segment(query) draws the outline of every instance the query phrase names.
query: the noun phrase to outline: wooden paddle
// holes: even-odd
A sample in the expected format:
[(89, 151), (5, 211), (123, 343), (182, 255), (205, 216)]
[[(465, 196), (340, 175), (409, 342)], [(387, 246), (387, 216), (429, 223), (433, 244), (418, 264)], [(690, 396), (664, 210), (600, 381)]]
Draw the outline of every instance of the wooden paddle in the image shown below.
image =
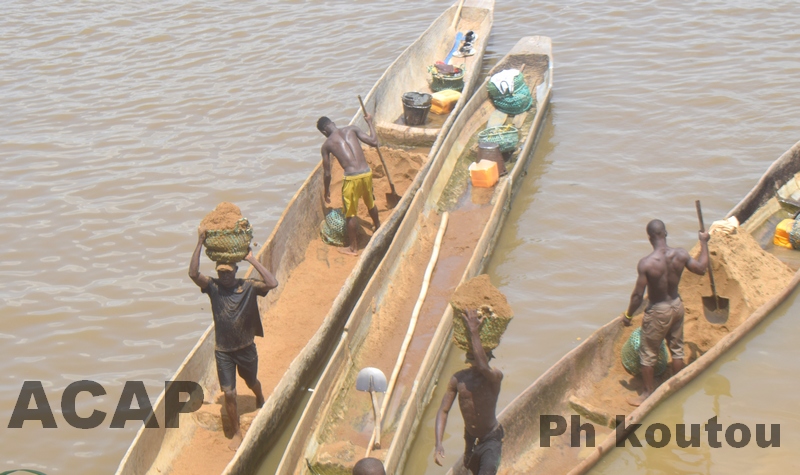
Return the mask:
[[(389, 171), (381, 152), (379, 143), (375, 146), (378, 156), (383, 166), (392, 191), (386, 194), (387, 206), (390, 209), (395, 207), (401, 198), (397, 193)], [(357, 95), (358, 99), (365, 118), (366, 120), (367, 112), (364, 103), (360, 95)], [(376, 141), (377, 139), (377, 130), (376, 132)]]

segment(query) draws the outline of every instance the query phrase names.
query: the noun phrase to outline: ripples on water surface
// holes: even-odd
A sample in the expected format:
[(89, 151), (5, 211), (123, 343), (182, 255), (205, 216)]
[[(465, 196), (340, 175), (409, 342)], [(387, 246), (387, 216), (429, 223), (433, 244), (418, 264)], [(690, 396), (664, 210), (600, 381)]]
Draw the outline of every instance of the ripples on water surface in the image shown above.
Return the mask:
[[(365, 94), (388, 65), (450, 2), (176, 2), (33, 2), (5, 1), (0, 27), (1, 210), (0, 296), (2, 300), (0, 410), (4, 418), (0, 470), (24, 466), (52, 473), (111, 473), (139, 427), (131, 422), (125, 430), (109, 430), (110, 414), (100, 429), (72, 430), (57, 413), (58, 430), (45, 430), (30, 422), (22, 429), (5, 429), (23, 380), (43, 380), (51, 406), (58, 412), (62, 388), (79, 378), (102, 382), (109, 395), (78, 398), (78, 413), (87, 415), (95, 408), (112, 414), (125, 380), (144, 380), (153, 400), (210, 321), (208, 303), (185, 275), (199, 220), (221, 200), (237, 202), (256, 228), (256, 241), (265, 240), (284, 207), (319, 158), (320, 138), (313, 125), (320, 114), (345, 124), (357, 109), (356, 94)], [(502, 406), (584, 337), (625, 308), (637, 259), (649, 250), (643, 227), (652, 216), (666, 220), (673, 245), (691, 246), (697, 234), (692, 200), (702, 198), (709, 220), (723, 215), (752, 187), (767, 165), (800, 138), (797, 44), (800, 9), (795, 3), (712, 2), (689, 7), (677, 2), (535, 2), (498, 0), (487, 62), (494, 63), (523, 35), (541, 34), (553, 37), (556, 79), (552, 107), (536, 155), (489, 270), (519, 314), (496, 360), (505, 373)], [(782, 423), (784, 445), (768, 458), (749, 449), (708, 458), (707, 470), (679, 461), (699, 456), (618, 450), (596, 472), (656, 473), (700, 470), (726, 474), (733, 465), (784, 471), (795, 462), (787, 454), (800, 433), (800, 420), (788, 394), (796, 390), (797, 349), (790, 336), (799, 330), (791, 304), (713, 372), (730, 378), (733, 397), (719, 401), (730, 421)], [(714, 414), (701, 380), (653, 417), (701, 423)], [(413, 473), (443, 473), (431, 463), (432, 421), (429, 413), (409, 466)], [(459, 416), (449, 420), (448, 461), (461, 451)], [(460, 358), (452, 354), (446, 372), (456, 367)], [(771, 390), (755, 397), (753, 385)], [(213, 270), (204, 257), (203, 271)]]

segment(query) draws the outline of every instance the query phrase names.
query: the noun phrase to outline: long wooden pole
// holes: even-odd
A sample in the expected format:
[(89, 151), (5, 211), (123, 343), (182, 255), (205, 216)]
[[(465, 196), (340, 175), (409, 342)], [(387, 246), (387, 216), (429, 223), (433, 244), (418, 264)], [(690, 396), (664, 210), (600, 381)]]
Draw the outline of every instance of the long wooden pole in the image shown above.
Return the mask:
[[(384, 167), (390, 186), (392, 195), (398, 196), (395, 189), (395, 186), (392, 180), (391, 175), (384, 159), (380, 150), (379, 144), (375, 147), (380, 160)], [(361, 107), (362, 113), (366, 119), (367, 113), (363, 100), (360, 95), (357, 95)], [(376, 133), (377, 136), (377, 130)]]
[[(402, 344), (398, 358), (394, 368), (382, 403), (379, 420), (382, 422), (383, 416), (387, 409), (406, 354), (415, 330), (416, 324), (428, 291), (432, 274), (438, 259), (440, 248), (450, 215), (446, 212), (443, 214), (437, 235), (435, 239), (433, 250), (424, 277), (421, 290), (413, 311), (406, 336)], [(370, 453), (373, 448), (380, 448), (380, 446), (374, 446), (375, 438), (375, 431), (374, 431), (367, 448), (365, 457), (369, 457)], [(377, 432), (380, 433), (381, 428), (377, 426)]]
[(463, 6), (464, 0), (460, 0), (457, 10), (455, 14), (451, 29), (455, 29), (459, 20), (461, 11)]

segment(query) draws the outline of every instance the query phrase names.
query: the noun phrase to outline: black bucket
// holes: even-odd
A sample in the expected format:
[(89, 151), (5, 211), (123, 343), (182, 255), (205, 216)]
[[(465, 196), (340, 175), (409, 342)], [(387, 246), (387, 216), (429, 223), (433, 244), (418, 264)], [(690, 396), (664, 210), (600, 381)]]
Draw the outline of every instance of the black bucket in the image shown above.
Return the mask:
[(409, 126), (417, 126), (425, 124), (431, 106), (432, 96), (426, 93), (412, 92), (405, 92), (402, 97), (405, 124)]

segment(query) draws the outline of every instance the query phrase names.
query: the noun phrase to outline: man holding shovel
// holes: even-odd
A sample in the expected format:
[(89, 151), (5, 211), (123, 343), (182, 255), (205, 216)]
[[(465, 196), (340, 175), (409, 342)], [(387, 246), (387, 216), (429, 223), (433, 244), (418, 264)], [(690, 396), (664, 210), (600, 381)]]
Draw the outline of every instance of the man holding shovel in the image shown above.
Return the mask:
[(621, 315), (622, 324), (630, 327), (633, 313), (642, 305), (645, 288), (648, 293), (649, 304), (644, 313), (641, 331), (641, 342), (639, 353), (644, 390), (640, 396), (628, 400), (630, 405), (639, 406), (655, 391), (654, 370), (662, 340), (666, 338), (672, 358), (672, 370), (674, 375), (684, 367), (683, 338), (684, 306), (677, 291), (684, 268), (698, 275), (704, 275), (707, 268), (709, 259), (708, 248), (709, 234), (700, 230), (698, 235), (701, 246), (701, 252), (698, 259), (693, 259), (685, 249), (667, 247), (667, 233), (664, 223), (659, 220), (651, 220), (646, 227), (653, 252), (641, 259), (637, 265), (638, 276), (627, 311)]
[(224, 406), (231, 424), (233, 435), (228, 448), (235, 451), (244, 439), (240, 429), (236, 395), (236, 371), (240, 375), (256, 397), (256, 405), (259, 409), (265, 401), (258, 377), (258, 354), (254, 340), (255, 336), (264, 336), (257, 300), (257, 296), (266, 296), (269, 291), (278, 286), (278, 281), (250, 251), (245, 258), (260, 274), (263, 281), (236, 278), (237, 264), (218, 263), (216, 267), (218, 278), (209, 278), (199, 271), (201, 250), (205, 241), (206, 231), (200, 227), (198, 231), (198, 243), (190, 261), (189, 276), (201, 290), (209, 296), (215, 325), (215, 357), (220, 387), (224, 393)]
[(503, 429), (496, 418), (496, 409), (503, 373), (498, 369), (490, 367), (488, 363), (491, 353), (487, 355), (481, 344), (479, 328), (484, 317), (479, 319), (477, 311), (471, 308), (463, 317), (471, 339), (472, 354), (467, 353), (467, 361), (471, 366), (454, 374), (449, 383), (436, 417), (435, 430), (435, 462), (441, 466), (444, 459), (444, 451), (442, 440), (448, 414), (457, 395), (459, 399), (459, 405), (465, 424), (465, 451), (463, 461), (465, 466), (475, 475), (495, 475), (499, 467), (502, 447)]
[(377, 208), (375, 204), (372, 180), (372, 172), (363, 153), (360, 142), (375, 147), (379, 146), (371, 115), (367, 114), (365, 118), (370, 130), (369, 136), (355, 126), (347, 126), (340, 129), (328, 117), (321, 117), (317, 123), (318, 130), (327, 137), (321, 148), (324, 173), (325, 202), (330, 204), (331, 163), (330, 158), (331, 153), (337, 160), (344, 170), (344, 182), (342, 188), (342, 197), (349, 243), (349, 247), (340, 250), (343, 254), (358, 255), (357, 233), (358, 229), (357, 214), (358, 201), (363, 198), (373, 222), (375, 231), (379, 228), (380, 222)]

